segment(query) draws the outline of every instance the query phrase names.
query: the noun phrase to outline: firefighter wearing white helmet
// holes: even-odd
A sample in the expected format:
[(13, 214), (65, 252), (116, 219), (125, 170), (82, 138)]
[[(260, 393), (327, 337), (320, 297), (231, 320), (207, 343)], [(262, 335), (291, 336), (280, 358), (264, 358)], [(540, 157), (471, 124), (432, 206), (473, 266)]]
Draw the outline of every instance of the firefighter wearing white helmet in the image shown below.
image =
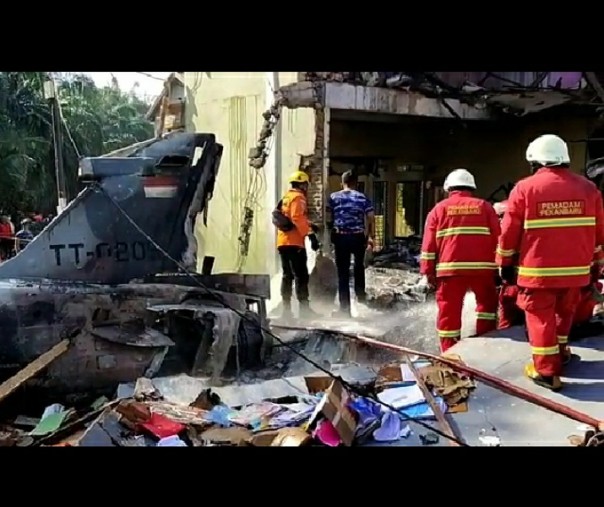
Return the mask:
[(476, 334), (480, 335), (495, 329), (498, 298), (496, 286), (496, 275), (495, 252), (500, 229), (497, 214), (490, 203), (473, 195), (476, 185), (473, 175), (465, 169), (457, 169), (448, 174), (443, 186), (449, 196), (437, 205), (428, 213), (420, 258), (420, 272), (425, 277), (424, 282), (436, 287), (436, 298), (438, 307), (437, 328), (442, 353), (454, 345), (460, 338), (461, 334), (463, 302), (467, 291), (471, 290), (475, 293), (477, 302), (476, 315)]
[(447, 192), (453, 188), (464, 188), (476, 190), (476, 185), (474, 177), (470, 172), (465, 169), (456, 169), (449, 174), (445, 180), (443, 188)]
[(559, 137), (551, 134), (547, 134), (539, 137), (530, 143), (526, 151), (526, 160), (536, 168), (544, 166), (556, 167), (570, 164), (570, 158), (567, 144)]
[(567, 344), (574, 314), (581, 297), (581, 288), (589, 286), (595, 249), (604, 243), (604, 212), (601, 194), (592, 182), (569, 170), (570, 159), (567, 145), (559, 136), (548, 134), (539, 137), (530, 143), (526, 151), (526, 159), (531, 165), (533, 174), (517, 183), (510, 194), (507, 209), (502, 221), (502, 230), (497, 255), (502, 280), (512, 283), (516, 277), (519, 290), (517, 306), (524, 311), (533, 360), (525, 366), (525, 375), (539, 385), (555, 391), (563, 387), (560, 378), (563, 366), (573, 358)]

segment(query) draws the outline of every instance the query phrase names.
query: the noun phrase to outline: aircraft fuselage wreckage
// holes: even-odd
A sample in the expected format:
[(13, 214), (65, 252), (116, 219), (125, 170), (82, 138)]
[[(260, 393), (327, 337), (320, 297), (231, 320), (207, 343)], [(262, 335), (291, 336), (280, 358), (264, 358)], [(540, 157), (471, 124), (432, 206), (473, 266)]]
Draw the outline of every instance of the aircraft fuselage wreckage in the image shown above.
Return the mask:
[(141, 376), (181, 373), (217, 378), (234, 363), (242, 367), (260, 365), (271, 346), (270, 340), (257, 326), (266, 324), (266, 301), (270, 296), (270, 279), (266, 275), (195, 274), (197, 245), (193, 232), (196, 216), (207, 213), (223, 149), (212, 134), (175, 133), (164, 138), (145, 142), (106, 156), (81, 160), (79, 177), (86, 187), (30, 244), (13, 258), (0, 265), (0, 370), (5, 379), (69, 336), (73, 336), (71, 348), (31, 381), (34, 386), (74, 392), (115, 387), (115, 383), (132, 381)]

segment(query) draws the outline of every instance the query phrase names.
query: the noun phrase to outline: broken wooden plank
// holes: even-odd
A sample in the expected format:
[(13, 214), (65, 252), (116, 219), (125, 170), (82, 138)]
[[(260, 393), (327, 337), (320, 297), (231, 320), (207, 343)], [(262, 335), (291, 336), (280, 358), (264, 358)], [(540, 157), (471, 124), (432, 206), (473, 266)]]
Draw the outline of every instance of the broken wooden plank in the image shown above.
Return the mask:
[(69, 439), (70, 445), (77, 446), (77, 439), (71, 438), (75, 432), (81, 429), (85, 434), (87, 430), (85, 426), (93, 420), (98, 419), (109, 409), (111, 409), (117, 405), (121, 400), (117, 400), (113, 400), (106, 403), (95, 410), (86, 414), (80, 418), (71, 422), (60, 428), (56, 431), (30, 443), (33, 446), (39, 446), (50, 445), (62, 439)]
[(11, 378), (0, 384), (0, 401), (3, 400), (17, 389), (23, 384), (49, 365), (56, 359), (63, 354), (69, 349), (70, 343), (70, 339), (64, 339), (59, 343), (30, 363)]
[(445, 414), (444, 414), (432, 393), (425, 383), (415, 367), (408, 354), (404, 354), (404, 360), (415, 378), (418, 386), (421, 390), (428, 404), (434, 413), (441, 431), (451, 438), (447, 440), (451, 446), (459, 446), (461, 445), (457, 442), (461, 440), (459, 436), (455, 432), (451, 426)]
[(33, 429), (35, 427), (39, 424), (40, 420), (40, 418), (36, 418), (19, 415), (15, 420), (14, 419), (13, 425), (17, 427), (28, 427)]

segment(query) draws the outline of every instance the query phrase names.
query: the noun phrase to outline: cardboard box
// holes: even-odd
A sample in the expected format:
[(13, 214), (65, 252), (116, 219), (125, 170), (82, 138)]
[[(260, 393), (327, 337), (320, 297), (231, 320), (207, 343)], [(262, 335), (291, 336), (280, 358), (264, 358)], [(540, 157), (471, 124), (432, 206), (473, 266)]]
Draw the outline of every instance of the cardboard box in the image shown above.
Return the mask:
[(313, 424), (319, 414), (324, 415), (332, 424), (335, 428), (342, 442), (346, 446), (351, 446), (355, 437), (357, 426), (356, 418), (353, 412), (349, 409), (347, 405), (350, 398), (349, 394), (339, 381), (333, 380), (319, 404), (309, 422), (309, 426)]
[(312, 376), (307, 376), (303, 378), (306, 384), (309, 394), (315, 394), (327, 391), (333, 382), (332, 378), (326, 375), (316, 375)]

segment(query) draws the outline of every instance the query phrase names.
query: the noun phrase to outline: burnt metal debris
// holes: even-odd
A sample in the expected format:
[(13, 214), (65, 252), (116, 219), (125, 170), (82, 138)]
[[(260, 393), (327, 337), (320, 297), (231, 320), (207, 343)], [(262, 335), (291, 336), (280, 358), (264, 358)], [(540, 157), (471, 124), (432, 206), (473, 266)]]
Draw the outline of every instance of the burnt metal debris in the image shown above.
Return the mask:
[[(299, 347), (305, 356), (317, 359), (321, 357), (331, 373), (326, 375), (282, 351), (273, 360), (282, 362), (268, 381), (258, 376), (253, 384), (218, 387), (208, 386), (208, 378), (196, 378), (186, 375), (139, 379), (135, 382), (120, 384), (117, 393), (71, 406), (55, 403), (38, 410), (39, 416), (20, 413), (7, 419), (0, 432), (0, 446), (108, 446), (112, 447), (217, 446), (294, 446), (419, 445), (432, 433), (418, 423), (433, 419), (436, 410), (439, 421), (452, 406), (442, 397), (424, 397), (426, 382), (419, 372), (428, 367), (437, 372), (438, 366), (414, 360), (414, 370), (406, 370), (396, 357), (370, 347), (359, 346), (317, 332)], [(383, 408), (375, 399), (393, 402), (400, 414)], [(408, 401), (400, 401), (401, 388), (414, 397)], [(455, 400), (458, 406), (467, 398), (467, 388)], [(356, 385), (354, 393), (348, 388)]]
[[(270, 339), (248, 320), (266, 326), (266, 301), (270, 296), (269, 277), (231, 274), (186, 275), (177, 271), (195, 266), (197, 259), (197, 244), (192, 232), (195, 219), (206, 212), (212, 195), (223, 148), (211, 134), (173, 133), (103, 157), (86, 158), (81, 161), (80, 176), (85, 188), (35, 239), (13, 258), (0, 265), (0, 324), (3, 330), (0, 352), (1, 380), (9, 377), (55, 346), (74, 328), (82, 331), (73, 340), (68, 350), (27, 383), (28, 387), (64, 392), (114, 390), (116, 383), (167, 372), (206, 373), (217, 382), (223, 371), (260, 365), (270, 348)], [(230, 306), (231, 310), (216, 302), (217, 295)], [(244, 324), (240, 315), (250, 316)]]

